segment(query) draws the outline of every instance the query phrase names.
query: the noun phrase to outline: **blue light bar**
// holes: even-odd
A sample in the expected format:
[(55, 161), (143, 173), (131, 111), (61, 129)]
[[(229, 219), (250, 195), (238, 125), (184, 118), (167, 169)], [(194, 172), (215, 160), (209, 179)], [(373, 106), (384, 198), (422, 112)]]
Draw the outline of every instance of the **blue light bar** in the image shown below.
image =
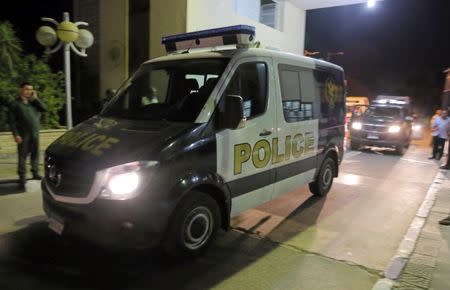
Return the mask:
[(253, 42), (255, 35), (255, 27), (246, 25), (236, 25), (227, 27), (204, 30), (186, 33), (163, 37), (161, 42), (166, 48), (166, 52), (171, 52), (184, 49), (207, 47), (215, 46), (239, 44), (248, 44)]

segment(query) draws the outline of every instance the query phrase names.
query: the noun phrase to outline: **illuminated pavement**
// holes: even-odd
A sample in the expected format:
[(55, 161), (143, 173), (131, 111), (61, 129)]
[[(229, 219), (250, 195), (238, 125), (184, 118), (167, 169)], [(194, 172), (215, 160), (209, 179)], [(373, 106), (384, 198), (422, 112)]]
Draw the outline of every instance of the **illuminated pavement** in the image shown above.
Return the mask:
[[(33, 183), (34, 193), (0, 195), (0, 289), (167, 289), (359, 289), (371, 289), (395, 253), (427, 191), (437, 171), (438, 164), (427, 159), (429, 149), (412, 146), (402, 158), (384, 151), (348, 152), (341, 168), (341, 175), (335, 182), (329, 195), (320, 199), (311, 196), (306, 187), (302, 188), (252, 210), (246, 212), (233, 220), (234, 230), (226, 233), (221, 232), (216, 242), (204, 256), (194, 261), (181, 261), (170, 259), (161, 254), (159, 250), (116, 253), (108, 252), (80, 242), (63, 241), (49, 231), (42, 219), (41, 203), (37, 183)], [(0, 192), (5, 188), (0, 185)]]

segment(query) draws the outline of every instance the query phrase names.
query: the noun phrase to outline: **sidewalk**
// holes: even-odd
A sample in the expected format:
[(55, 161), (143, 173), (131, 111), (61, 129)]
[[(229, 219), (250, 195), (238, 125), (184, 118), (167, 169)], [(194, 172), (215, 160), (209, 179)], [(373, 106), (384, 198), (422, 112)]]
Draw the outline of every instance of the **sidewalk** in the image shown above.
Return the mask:
[(36, 222), (45, 220), (42, 204), (42, 199), (40, 185), (40, 181), (34, 180), (27, 181), (27, 192), (21, 193), (17, 193), (17, 184), (12, 182), (5, 183), (5, 182), (0, 183), (0, 235), (10, 232), (18, 230), (31, 224)]
[(441, 226), (438, 222), (450, 214), (450, 171), (441, 169), (440, 188), (436, 193), (436, 198), (420, 234), (414, 249), (405, 266), (402, 273), (395, 283), (392, 289), (422, 289), (445, 290), (450, 289), (450, 226)]

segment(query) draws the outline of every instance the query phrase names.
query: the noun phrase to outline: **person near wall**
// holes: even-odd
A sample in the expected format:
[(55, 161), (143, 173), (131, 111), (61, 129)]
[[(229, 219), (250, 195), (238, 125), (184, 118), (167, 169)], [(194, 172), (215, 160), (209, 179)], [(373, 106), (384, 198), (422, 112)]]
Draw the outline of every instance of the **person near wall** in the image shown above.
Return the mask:
[[(440, 167), (440, 169), (449, 170), (450, 170), (450, 141), (448, 142), (447, 151), (447, 159), (446, 164)], [(450, 120), (448, 117), (448, 123), (447, 121), (446, 128), (447, 140), (450, 140)]]
[[(440, 159), (443, 155), (446, 140), (448, 139), (447, 134), (446, 128), (447, 124), (449, 121), (448, 114), (447, 110), (442, 110), (440, 116), (436, 118), (432, 126), (432, 128), (436, 130), (437, 132), (436, 144), (436, 148), (435, 159), (440, 160)], [(434, 154), (434, 149), (433, 152)]]
[(438, 139), (439, 132), (438, 131), (436, 126), (435, 128), (435, 122), (437, 118), (441, 115), (441, 111), (439, 108), (431, 118), (430, 123), (430, 124), (432, 139), (432, 156), (429, 157), (429, 159), (437, 159)]
[(27, 82), (25, 82), (20, 85), (20, 91), (19, 96), (15, 101), (11, 103), (9, 110), (9, 124), (14, 137), (15, 142), (17, 143), (18, 157), (18, 170), (20, 191), (25, 191), (26, 177), (26, 160), (28, 155), (30, 153), (32, 178), (38, 180), (42, 178), (39, 174), (39, 129), (40, 123), (39, 118), (41, 112), (45, 112), (47, 108), (45, 104), (39, 100), (36, 92), (31, 84)]

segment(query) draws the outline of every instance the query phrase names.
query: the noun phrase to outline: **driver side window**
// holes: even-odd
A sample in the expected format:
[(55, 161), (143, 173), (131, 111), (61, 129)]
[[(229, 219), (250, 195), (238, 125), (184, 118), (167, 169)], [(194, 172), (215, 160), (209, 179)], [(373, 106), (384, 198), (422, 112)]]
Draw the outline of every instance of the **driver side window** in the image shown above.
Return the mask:
[(264, 113), (266, 109), (267, 97), (267, 68), (265, 63), (261, 62), (251, 62), (239, 65), (235, 72), (224, 93), (225, 95), (238, 95), (242, 97), (244, 106), (244, 115), (248, 120)]

